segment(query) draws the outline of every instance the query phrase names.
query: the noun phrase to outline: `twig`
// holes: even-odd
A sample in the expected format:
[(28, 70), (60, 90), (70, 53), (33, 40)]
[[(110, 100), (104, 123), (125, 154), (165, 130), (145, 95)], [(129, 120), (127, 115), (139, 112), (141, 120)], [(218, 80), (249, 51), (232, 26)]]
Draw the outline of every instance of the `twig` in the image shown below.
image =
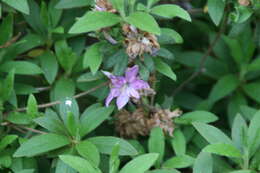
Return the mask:
[(23, 126), (13, 124), (8, 122), (1, 123), (2, 126), (8, 126), (22, 133), (26, 133), (26, 131), (29, 131), (40, 134), (47, 134), (46, 132), (31, 128)]
[[(78, 94), (72, 97), (76, 99), (86, 95), (104, 86), (108, 85), (108, 82), (104, 82), (106, 83), (103, 83), (91, 89), (84, 92)], [(45, 108), (57, 105), (61, 103), (60, 101), (56, 101), (48, 103), (38, 105), (37, 107), (40, 109), (41, 108)], [(19, 112), (26, 111), (27, 108), (25, 107), (21, 108), (17, 108), (19, 109), (15, 110)]]
[(189, 12), (187, 13), (194, 14), (199, 13), (203, 13), (204, 12), (203, 9), (199, 8), (194, 8), (186, 10)]
[(40, 134), (47, 134), (47, 132), (42, 131), (35, 129), (23, 126), (19, 126), (19, 127), (28, 131), (29, 131)]
[(9, 125), (10, 128), (11, 126), (11, 128), (16, 130), (22, 133), (26, 133), (27, 132), (17, 126), (13, 125)]
[(21, 35), (20, 31), (17, 35), (10, 40), (5, 43), (6, 44), (0, 45), (0, 48), (6, 48), (10, 46), (15, 42), (18, 40)]
[(112, 44), (114, 45), (118, 43), (113, 37), (112, 39), (112, 36), (108, 34), (105, 30), (103, 30), (103, 34), (106, 40)]
[(50, 90), (52, 88), (49, 86), (47, 87), (39, 87), (35, 89), (39, 92)]
[(203, 70), (205, 63), (207, 59), (211, 53), (214, 47), (218, 41), (221, 37), (222, 34), (225, 30), (226, 25), (227, 21), (227, 15), (225, 15), (224, 18), (223, 22), (219, 31), (214, 39), (203, 56), (198, 67), (198, 70), (194, 71), (192, 75), (178, 86), (173, 92), (173, 97), (178, 93), (190, 82), (200, 74)]

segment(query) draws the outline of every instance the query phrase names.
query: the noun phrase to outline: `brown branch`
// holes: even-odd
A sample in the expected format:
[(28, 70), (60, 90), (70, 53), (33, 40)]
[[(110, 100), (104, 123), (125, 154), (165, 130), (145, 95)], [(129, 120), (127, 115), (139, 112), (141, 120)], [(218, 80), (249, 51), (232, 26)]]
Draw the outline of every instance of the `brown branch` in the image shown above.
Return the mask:
[(118, 43), (113, 37), (104, 30), (103, 29), (103, 34), (106, 40), (109, 42), (114, 45)]
[[(86, 91), (73, 96), (73, 98), (75, 98), (76, 99), (84, 96), (102, 87), (108, 85), (108, 82), (105, 82), (93, 88)], [(40, 109), (41, 108), (45, 108), (57, 105), (61, 103), (60, 101), (56, 101), (48, 103), (38, 105), (37, 107)], [(18, 109), (14, 111), (23, 112), (21, 111), (26, 111), (27, 108), (25, 107), (21, 108), (18, 108)]]
[(10, 46), (18, 40), (21, 35), (20, 31), (17, 35), (10, 40), (5, 43), (6, 44), (0, 45), (0, 48), (6, 48)]
[(47, 91), (51, 89), (51, 87), (49, 86), (45, 87), (39, 87), (35, 89), (39, 92)]
[(22, 133), (26, 133), (26, 131), (14, 125), (9, 125), (10, 128), (11, 126), (11, 128), (16, 130)]
[(19, 125), (14, 124), (7, 122), (3, 122), (5, 123), (1, 123), (1, 126), (8, 126), (22, 133), (27, 133), (25, 132), (29, 131), (40, 134), (47, 134), (47, 132), (42, 131), (35, 129)]
[(28, 131), (29, 131), (40, 134), (47, 134), (47, 132), (42, 131), (35, 129), (23, 126), (19, 126), (19, 127)]
[(201, 60), (197, 69), (199, 70), (194, 71), (192, 75), (187, 79), (180, 84), (179, 87), (178, 87), (174, 90), (172, 95), (173, 97), (178, 93), (189, 83), (194, 79), (202, 72), (203, 72), (204, 67), (207, 59), (211, 53), (216, 44), (219, 40), (220, 39), (222, 34), (225, 30), (225, 29), (227, 22), (227, 15), (225, 14), (221, 27), (219, 31), (212, 42), (209, 46), (207, 50), (201, 59)]

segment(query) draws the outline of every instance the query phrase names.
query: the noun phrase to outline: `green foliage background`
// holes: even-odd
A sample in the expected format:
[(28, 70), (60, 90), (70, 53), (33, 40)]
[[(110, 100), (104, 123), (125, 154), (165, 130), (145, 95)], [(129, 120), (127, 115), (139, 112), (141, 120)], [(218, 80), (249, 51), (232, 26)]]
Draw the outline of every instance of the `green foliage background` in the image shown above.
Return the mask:
[[(260, 0), (110, 0), (117, 13), (94, 11), (94, 0), (0, 0), (0, 173), (7, 173), (166, 173), (190, 172), (199, 173), (252, 173), (260, 171), (260, 53)], [(148, 136), (135, 139), (125, 139), (116, 133), (115, 114), (119, 113), (113, 103), (108, 107), (104, 107), (104, 100), (108, 94), (109, 89), (107, 78), (103, 75), (102, 70), (109, 71), (116, 75), (123, 75), (129, 64), (129, 58), (126, 53), (120, 28), (123, 23), (130, 24), (145, 32), (156, 35), (161, 48), (154, 56), (146, 54), (142, 58), (136, 58), (133, 63), (139, 65), (141, 78), (148, 81), (153, 75), (156, 79), (152, 86), (156, 93), (152, 107), (172, 110), (179, 108), (185, 113), (174, 120), (174, 136), (166, 135), (160, 127), (153, 128)], [(129, 104), (126, 109), (135, 110), (135, 104)], [(108, 28), (109, 39), (102, 28)]]

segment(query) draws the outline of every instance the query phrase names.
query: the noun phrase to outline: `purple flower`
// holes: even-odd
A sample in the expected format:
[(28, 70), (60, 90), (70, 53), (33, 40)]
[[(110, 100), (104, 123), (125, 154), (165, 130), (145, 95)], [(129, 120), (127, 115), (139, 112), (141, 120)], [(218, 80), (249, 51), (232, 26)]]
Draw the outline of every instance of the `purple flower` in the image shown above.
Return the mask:
[(127, 103), (130, 99), (131, 98), (139, 99), (140, 97), (139, 91), (143, 89), (148, 89), (150, 88), (148, 83), (142, 80), (137, 76), (139, 71), (139, 67), (136, 65), (132, 67), (127, 69), (125, 73), (125, 76), (115, 76), (108, 72), (103, 72), (111, 81), (111, 89), (105, 103), (107, 107), (113, 99), (117, 98), (116, 102), (118, 109), (122, 109)]

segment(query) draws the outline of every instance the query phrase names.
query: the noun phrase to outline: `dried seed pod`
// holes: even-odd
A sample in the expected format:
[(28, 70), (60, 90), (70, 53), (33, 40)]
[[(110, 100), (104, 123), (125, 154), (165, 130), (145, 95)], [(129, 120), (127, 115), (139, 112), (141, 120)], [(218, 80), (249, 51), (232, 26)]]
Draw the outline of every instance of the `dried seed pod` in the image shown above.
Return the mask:
[(131, 113), (125, 110), (120, 111), (119, 113), (115, 115), (116, 119), (116, 130), (120, 135), (121, 137), (130, 138), (137, 138), (137, 136), (147, 136), (149, 133), (151, 128), (149, 128), (150, 124), (147, 117), (148, 116), (142, 108), (139, 108), (131, 114)]
[(154, 113), (153, 118), (156, 123), (155, 126), (162, 128), (165, 133), (171, 136), (173, 135), (174, 127), (173, 118), (180, 116), (182, 112), (178, 109), (172, 112), (169, 110), (168, 109), (164, 110), (161, 109)]
[(107, 0), (95, 0), (95, 10), (98, 11), (104, 11), (114, 13), (118, 12), (115, 10), (117, 9), (114, 9), (111, 3)]
[(250, 0), (238, 0), (238, 3), (243, 6), (247, 6), (250, 5)]
[(174, 118), (180, 116), (182, 112), (178, 109), (174, 111), (166, 110), (162, 110), (162, 109), (155, 111), (157, 112), (149, 113), (145, 112), (143, 108), (138, 108), (132, 113), (129, 112), (125, 110), (120, 111), (119, 113), (115, 115), (116, 119), (116, 130), (120, 135), (121, 137), (130, 138), (136, 138), (139, 136), (148, 136), (152, 128), (157, 127), (158, 127), (162, 128), (165, 133), (171, 136), (173, 135), (174, 126), (173, 119)]
[(126, 49), (127, 54), (128, 54), (131, 59), (132, 60), (139, 56), (143, 55), (144, 53), (148, 53), (152, 55), (153, 55), (160, 49), (160, 45), (158, 43), (156, 36), (153, 34), (146, 32), (140, 30), (131, 25), (130, 25), (127, 24), (123, 25), (122, 29), (125, 36), (125, 42), (124, 42), (127, 48)]

